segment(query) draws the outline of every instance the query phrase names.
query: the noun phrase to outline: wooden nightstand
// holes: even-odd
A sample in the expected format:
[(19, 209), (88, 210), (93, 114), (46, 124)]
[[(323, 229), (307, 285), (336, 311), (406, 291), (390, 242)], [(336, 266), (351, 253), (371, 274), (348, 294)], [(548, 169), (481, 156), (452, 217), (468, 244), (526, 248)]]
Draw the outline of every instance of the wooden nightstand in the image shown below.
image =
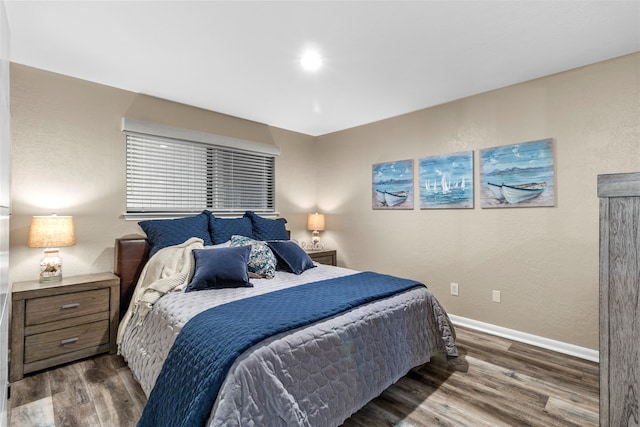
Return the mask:
[(116, 340), (119, 317), (119, 278), (112, 273), (98, 273), (63, 278), (61, 282), (53, 283), (40, 283), (36, 280), (13, 283), (12, 293), (10, 382), (21, 380), (25, 374), (101, 353), (108, 352), (114, 354), (116, 350)]
[(319, 250), (317, 251), (307, 251), (307, 253), (313, 261), (323, 264), (337, 266), (337, 254), (336, 250)]

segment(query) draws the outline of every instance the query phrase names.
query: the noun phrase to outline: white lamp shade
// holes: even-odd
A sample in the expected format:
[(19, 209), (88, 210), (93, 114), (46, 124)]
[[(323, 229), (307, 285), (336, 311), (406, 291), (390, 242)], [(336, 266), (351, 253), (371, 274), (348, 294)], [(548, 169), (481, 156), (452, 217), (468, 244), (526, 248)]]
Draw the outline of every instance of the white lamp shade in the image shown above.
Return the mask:
[(28, 246), (36, 248), (57, 248), (75, 245), (75, 236), (73, 220), (73, 216), (62, 216), (53, 215), (49, 216), (34, 216), (30, 227), (28, 241)]
[(325, 231), (325, 218), (324, 214), (313, 213), (308, 215), (307, 224), (307, 230), (316, 231)]

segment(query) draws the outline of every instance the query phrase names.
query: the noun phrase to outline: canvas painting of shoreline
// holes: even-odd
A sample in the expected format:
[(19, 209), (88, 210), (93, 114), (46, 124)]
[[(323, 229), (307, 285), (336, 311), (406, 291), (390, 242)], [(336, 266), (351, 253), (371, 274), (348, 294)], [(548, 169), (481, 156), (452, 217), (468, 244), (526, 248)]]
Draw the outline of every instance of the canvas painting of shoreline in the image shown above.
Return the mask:
[(473, 151), (459, 153), (428, 157), (419, 160), (420, 198), (420, 209), (461, 208), (474, 208), (473, 156)]
[(481, 208), (526, 207), (536, 207), (555, 206), (555, 196), (553, 142), (551, 138), (542, 140), (485, 149), (480, 150), (480, 166)]
[(414, 209), (413, 194), (413, 160), (397, 161), (374, 164), (372, 168), (372, 209)]

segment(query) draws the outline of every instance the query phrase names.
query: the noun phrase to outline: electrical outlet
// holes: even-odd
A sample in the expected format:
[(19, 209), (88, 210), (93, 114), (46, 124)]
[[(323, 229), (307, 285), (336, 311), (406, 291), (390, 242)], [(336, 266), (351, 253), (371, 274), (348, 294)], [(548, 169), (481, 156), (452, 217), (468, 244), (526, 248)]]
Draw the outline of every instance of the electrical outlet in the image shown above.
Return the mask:
[(501, 292), (497, 290), (493, 290), (492, 293), (492, 301), (496, 303), (500, 303), (501, 301)]
[(450, 291), (451, 295), (457, 296), (459, 295), (458, 288), (458, 283), (450, 283)]

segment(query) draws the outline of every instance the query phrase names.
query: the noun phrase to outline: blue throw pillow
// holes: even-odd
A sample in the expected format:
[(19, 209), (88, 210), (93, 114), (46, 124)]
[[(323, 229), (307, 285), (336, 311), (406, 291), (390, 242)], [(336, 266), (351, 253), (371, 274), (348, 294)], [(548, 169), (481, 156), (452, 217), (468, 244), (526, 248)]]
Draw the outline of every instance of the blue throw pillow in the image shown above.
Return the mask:
[(249, 258), (250, 248), (248, 245), (243, 247), (234, 247), (210, 249), (196, 249), (192, 251), (195, 259), (195, 269), (193, 277), (191, 281), (183, 291), (186, 292), (209, 289), (215, 289), (239, 287), (253, 287), (248, 278), (247, 263)]
[(283, 270), (291, 272), (295, 274), (300, 274), (307, 270), (307, 269), (315, 267), (315, 265), (307, 253), (296, 243), (287, 239), (286, 241), (269, 241), (267, 243), (278, 259), (277, 268)]
[(253, 238), (257, 240), (261, 240), (265, 241), (270, 240), (288, 240), (289, 238), (285, 225), (287, 221), (285, 218), (271, 219), (261, 217), (251, 211), (247, 211), (243, 216), (250, 219), (252, 223), (253, 234)]
[(205, 245), (211, 245), (212, 243), (209, 231), (209, 215), (206, 210), (200, 214), (190, 217), (165, 220), (148, 220), (139, 222), (140, 226), (147, 236), (150, 246), (150, 250), (149, 257), (153, 256), (157, 251), (165, 247), (176, 245), (183, 243), (193, 236), (202, 239)]
[(275, 256), (266, 243), (262, 241), (258, 241), (247, 237), (235, 235), (231, 237), (231, 246), (234, 247), (243, 246), (250, 247), (250, 253), (247, 265), (249, 271), (263, 278), (272, 279), (275, 275), (276, 265), (277, 261)]
[(235, 218), (218, 218), (211, 214), (209, 224), (211, 237), (214, 244), (220, 244), (229, 241), (233, 235), (245, 236), (251, 238), (253, 237), (252, 224), (251, 220), (247, 217)]

